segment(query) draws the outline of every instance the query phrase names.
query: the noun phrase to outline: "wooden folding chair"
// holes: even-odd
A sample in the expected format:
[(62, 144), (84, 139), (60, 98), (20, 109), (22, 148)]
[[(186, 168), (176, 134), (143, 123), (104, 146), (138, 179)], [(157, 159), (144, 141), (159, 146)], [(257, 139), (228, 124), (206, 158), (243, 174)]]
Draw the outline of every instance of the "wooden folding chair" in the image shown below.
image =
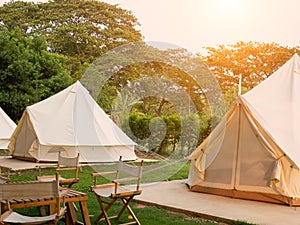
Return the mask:
[[(69, 189), (74, 184), (79, 182), (78, 172), (79, 168), (79, 152), (76, 157), (65, 157), (61, 155), (61, 151), (58, 154), (58, 162), (56, 168), (56, 172), (58, 172), (59, 176), (60, 184), (63, 186), (67, 186)], [(37, 178), (38, 181), (50, 181), (55, 179), (55, 175), (42, 175), (42, 168), (44, 168), (44, 166), (38, 166), (38, 170), (39, 170)], [(73, 171), (72, 176), (64, 177), (59, 174), (63, 171)]]
[[(61, 190), (59, 183), (58, 174), (56, 174), (56, 178), (54, 181), (42, 182), (12, 182), (4, 184), (0, 184), (0, 198), (1, 202), (0, 207), (3, 206), (0, 212), (4, 211), (0, 217), (0, 224), (44, 224), (46, 223), (57, 224), (60, 219), (62, 218), (66, 211), (65, 203), (64, 201), (67, 190)], [(55, 199), (55, 212), (48, 216), (29, 216), (21, 214), (12, 210), (10, 206), (10, 201), (14, 202), (17, 201), (28, 201), (28, 199), (51, 199)]]
[[(95, 221), (95, 224), (101, 220), (105, 220), (108, 225), (111, 225), (110, 220), (113, 219), (119, 219), (126, 209), (127, 209), (133, 220), (127, 223), (122, 224), (140, 224), (132, 209), (130, 208), (129, 204), (134, 197), (134, 196), (139, 195), (143, 192), (140, 188), (140, 182), (142, 174), (143, 161), (142, 160), (139, 166), (132, 166), (127, 164), (123, 162), (121, 157), (120, 157), (117, 170), (115, 171), (99, 173), (94, 173), (92, 174), (94, 182), (91, 189), (95, 194), (98, 201), (101, 209), (101, 213)], [(108, 212), (111, 207), (118, 199), (124, 204), (118, 215), (113, 216), (109, 216)], [(97, 177), (101, 176), (105, 177), (112, 174), (114, 175), (114, 179), (110, 183), (106, 184), (97, 184)], [(109, 203), (104, 200), (107, 199), (110, 198)]]

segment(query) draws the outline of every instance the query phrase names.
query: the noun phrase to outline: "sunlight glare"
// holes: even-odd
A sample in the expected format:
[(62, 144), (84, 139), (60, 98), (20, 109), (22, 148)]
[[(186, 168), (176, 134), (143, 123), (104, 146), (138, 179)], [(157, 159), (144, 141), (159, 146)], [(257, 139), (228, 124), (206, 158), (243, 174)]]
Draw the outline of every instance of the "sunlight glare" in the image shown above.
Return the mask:
[(238, 11), (240, 8), (241, 0), (219, 0), (219, 5), (222, 10), (222, 11), (231, 12)]

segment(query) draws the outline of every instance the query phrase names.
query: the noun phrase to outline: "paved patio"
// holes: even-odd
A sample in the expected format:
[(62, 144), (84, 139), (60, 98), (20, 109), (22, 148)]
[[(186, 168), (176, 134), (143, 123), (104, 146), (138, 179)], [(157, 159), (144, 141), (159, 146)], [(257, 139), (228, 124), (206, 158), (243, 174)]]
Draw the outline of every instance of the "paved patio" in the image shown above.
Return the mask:
[(143, 184), (142, 189), (143, 189), (143, 193), (135, 199), (141, 203), (149, 205), (154, 205), (171, 210), (205, 218), (215, 220), (226, 222), (238, 220), (261, 225), (300, 225), (300, 208), (261, 202), (236, 199), (208, 194), (193, 192), (189, 191), (184, 181), (170, 181), (168, 182), (162, 182), (147, 184)]

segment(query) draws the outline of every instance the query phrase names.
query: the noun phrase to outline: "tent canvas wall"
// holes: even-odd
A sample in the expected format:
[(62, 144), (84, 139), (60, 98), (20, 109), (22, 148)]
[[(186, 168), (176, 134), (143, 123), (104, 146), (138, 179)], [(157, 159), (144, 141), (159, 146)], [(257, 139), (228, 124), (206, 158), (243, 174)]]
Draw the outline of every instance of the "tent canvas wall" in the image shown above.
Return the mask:
[(11, 149), (13, 157), (27, 160), (38, 161), (57, 161), (57, 152), (62, 151), (67, 155), (74, 156), (78, 151), (80, 154), (80, 162), (109, 162), (118, 161), (120, 156), (125, 160), (135, 160), (136, 156), (134, 152), (135, 143), (110, 119), (89, 94), (78, 80), (77, 82), (60, 92), (44, 100), (26, 108), (16, 129), (12, 136), (12, 139), (9, 148)]
[(218, 125), (207, 138), (190, 156), (191, 164), (188, 183), (192, 191), (196, 191), (223, 195), (238, 198), (249, 199), (300, 206), (300, 116), (300, 59), (298, 55), (294, 55), (290, 60), (264, 81), (245, 94), (239, 97)]
[(16, 127), (16, 125), (10, 118), (2, 109), (0, 106), (0, 149), (7, 149), (9, 144), (9, 139), (14, 131)]

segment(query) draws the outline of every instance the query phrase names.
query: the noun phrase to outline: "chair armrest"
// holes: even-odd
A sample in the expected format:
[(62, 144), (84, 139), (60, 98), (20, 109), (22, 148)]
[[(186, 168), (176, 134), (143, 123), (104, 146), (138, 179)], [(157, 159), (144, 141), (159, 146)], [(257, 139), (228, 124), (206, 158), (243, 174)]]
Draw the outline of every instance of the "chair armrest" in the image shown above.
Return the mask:
[(93, 176), (93, 187), (94, 187), (98, 186), (97, 181), (97, 177), (104, 177), (106, 175), (113, 175), (117, 173), (117, 171), (110, 171), (106, 172), (102, 172), (96, 173), (92, 173), (91, 176)]
[(38, 176), (42, 176), (42, 169), (49, 168), (57, 167), (57, 164), (45, 165), (39, 165), (41, 164), (35, 166), (35, 167), (38, 171)]
[(133, 181), (137, 181), (139, 179), (135, 177), (128, 177), (126, 178), (115, 179), (111, 182), (116, 183), (121, 183)]

